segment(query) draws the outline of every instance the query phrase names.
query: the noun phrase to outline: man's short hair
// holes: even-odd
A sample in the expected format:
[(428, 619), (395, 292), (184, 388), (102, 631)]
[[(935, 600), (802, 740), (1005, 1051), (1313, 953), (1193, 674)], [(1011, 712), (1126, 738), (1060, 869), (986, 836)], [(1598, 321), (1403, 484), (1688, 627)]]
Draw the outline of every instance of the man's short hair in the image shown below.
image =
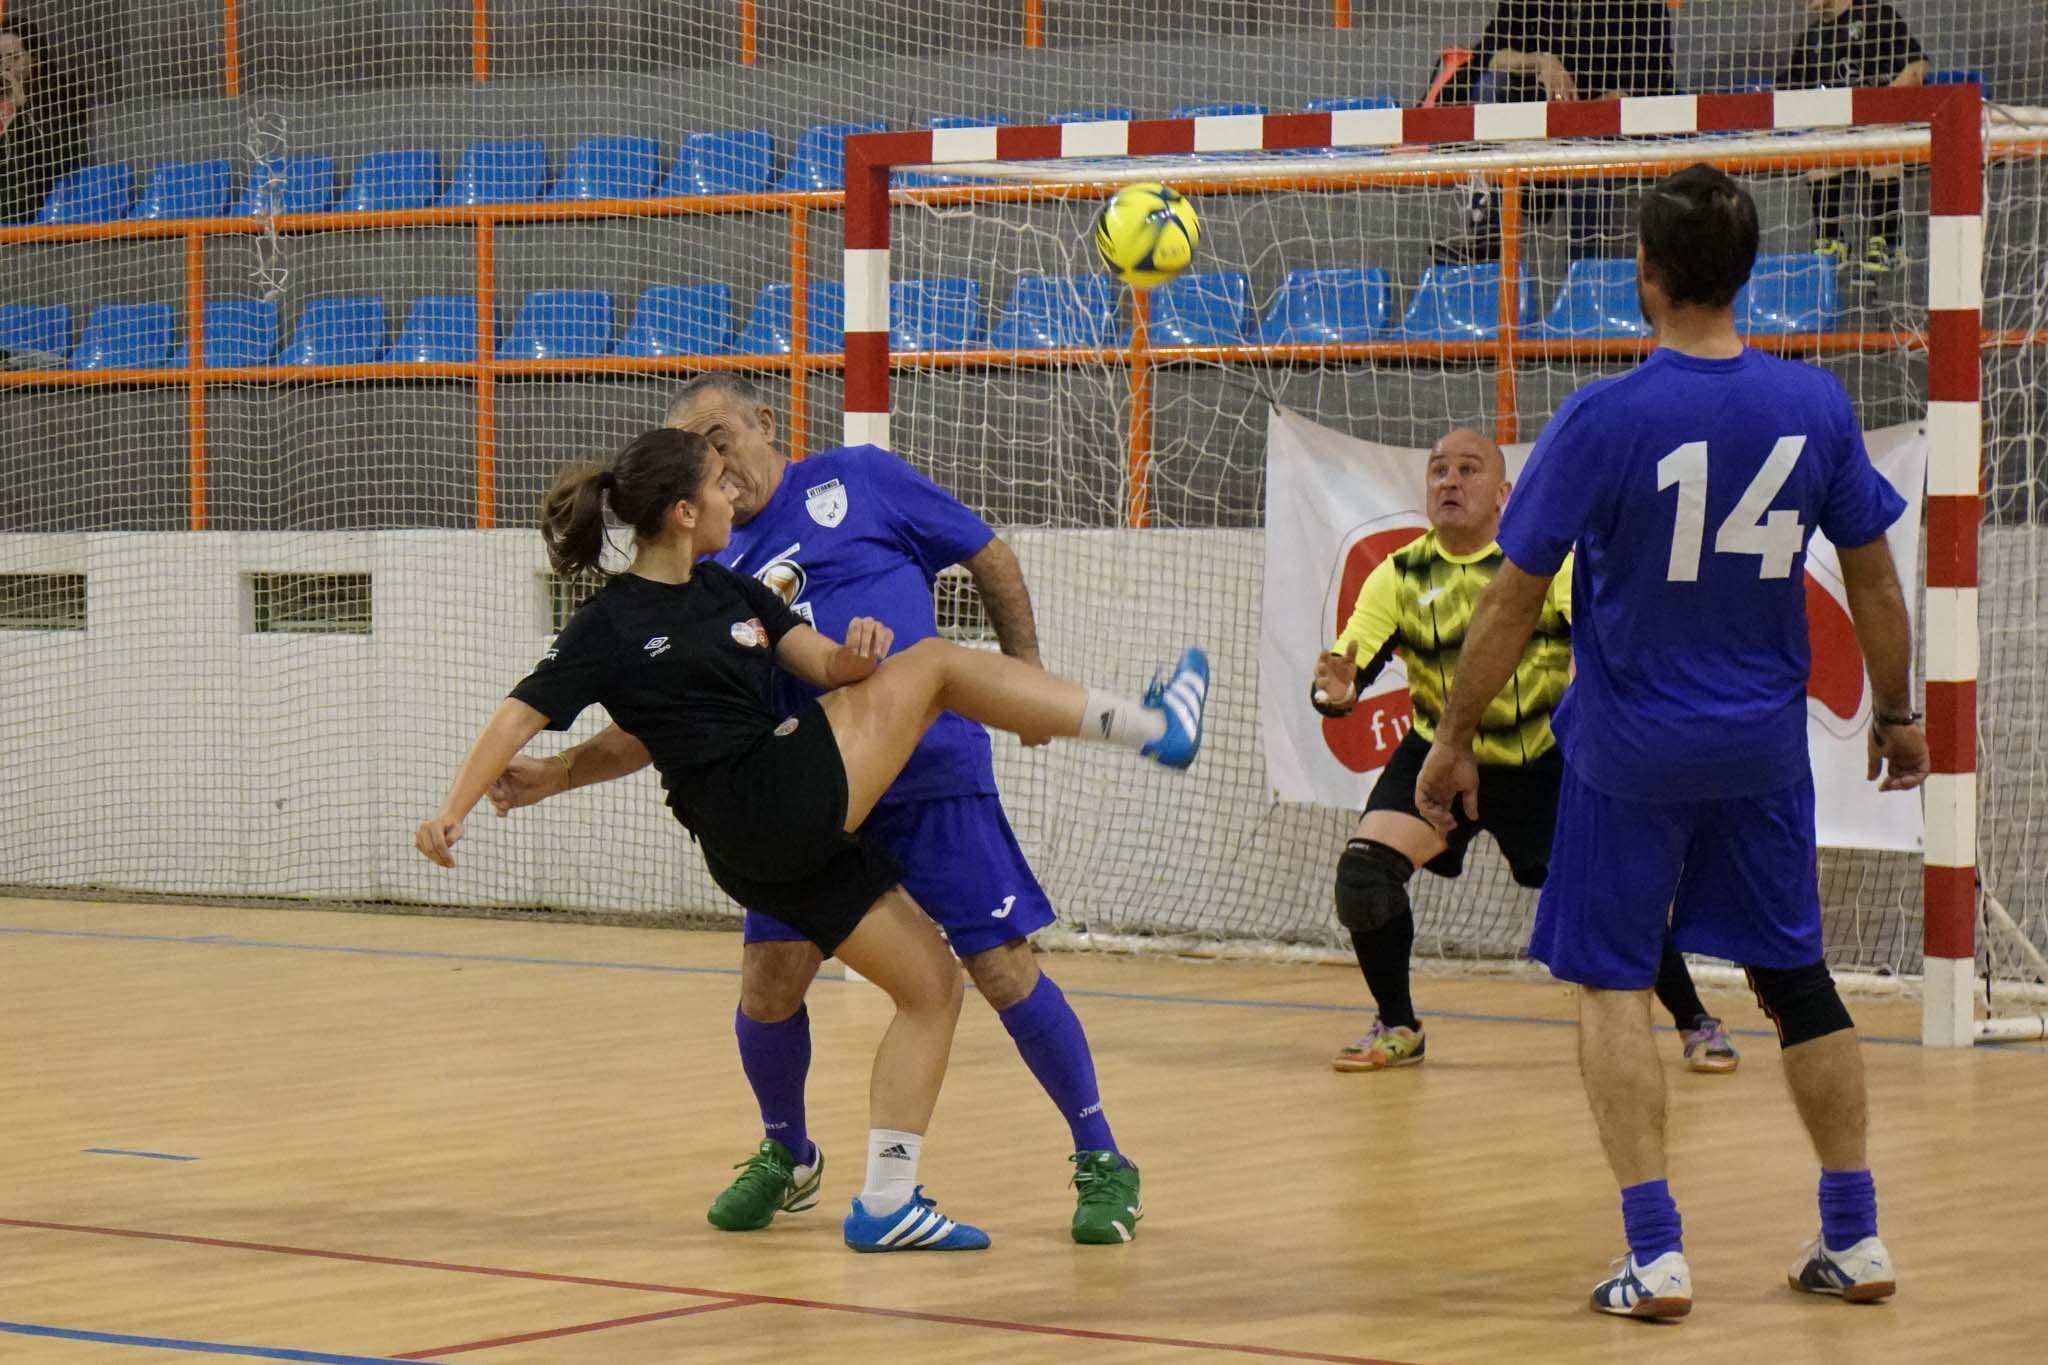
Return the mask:
[(1645, 195), (1639, 211), (1639, 233), (1646, 265), (1671, 304), (1727, 307), (1751, 274), (1760, 241), (1756, 205), (1748, 192), (1730, 176), (1708, 165), (1699, 162), (1656, 183)]
[(739, 371), (709, 371), (697, 375), (685, 382), (667, 408), (664, 422), (673, 425), (690, 405), (706, 392), (723, 393), (750, 410), (770, 406), (769, 398), (751, 378)]

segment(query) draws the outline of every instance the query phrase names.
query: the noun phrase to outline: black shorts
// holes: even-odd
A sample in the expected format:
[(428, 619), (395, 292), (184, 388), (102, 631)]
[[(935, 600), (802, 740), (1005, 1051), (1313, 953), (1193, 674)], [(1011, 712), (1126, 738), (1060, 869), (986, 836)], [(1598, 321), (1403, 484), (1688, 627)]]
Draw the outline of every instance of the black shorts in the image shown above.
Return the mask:
[[(1447, 849), (1423, 866), (1429, 871), (1445, 878), (1460, 876), (1467, 848), (1481, 829), (1492, 835), (1519, 885), (1541, 887), (1547, 874), (1564, 766), (1561, 753), (1555, 746), (1527, 765), (1480, 765), (1479, 820), (1468, 819), (1461, 805), (1453, 810), (1456, 826), (1447, 839)], [(1388, 810), (1419, 817), (1413, 790), (1431, 743), (1411, 730), (1397, 747), (1368, 797), (1365, 811)]]
[(713, 881), (741, 906), (769, 916), (794, 929), (830, 958), (878, 899), (901, 881), (902, 866), (881, 847), (843, 829), (849, 796), (844, 764), (822, 707), (811, 700), (706, 788), (690, 794), (689, 809), (675, 812), (698, 837)]

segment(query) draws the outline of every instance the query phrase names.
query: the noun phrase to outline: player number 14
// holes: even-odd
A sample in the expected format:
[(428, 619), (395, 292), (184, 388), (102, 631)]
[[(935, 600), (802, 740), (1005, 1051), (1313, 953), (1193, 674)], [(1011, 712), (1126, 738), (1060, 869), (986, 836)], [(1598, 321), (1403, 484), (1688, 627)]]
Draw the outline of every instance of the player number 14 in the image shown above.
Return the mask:
[[(1714, 548), (1717, 553), (1760, 556), (1759, 577), (1763, 579), (1786, 578), (1804, 542), (1804, 529), (1795, 509), (1766, 510), (1789, 478), (1803, 451), (1806, 436), (1782, 436), (1715, 534)], [(1668, 563), (1667, 582), (1698, 581), (1705, 531), (1709, 464), (1707, 442), (1697, 441), (1682, 445), (1658, 461), (1659, 491), (1676, 485), (1678, 494), (1674, 532)]]

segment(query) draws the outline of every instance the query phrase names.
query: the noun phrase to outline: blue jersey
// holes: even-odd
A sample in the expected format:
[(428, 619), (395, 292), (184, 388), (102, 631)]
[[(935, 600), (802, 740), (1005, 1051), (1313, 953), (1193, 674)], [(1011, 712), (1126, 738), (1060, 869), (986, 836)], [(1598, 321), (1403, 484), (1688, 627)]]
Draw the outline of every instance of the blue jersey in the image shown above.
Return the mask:
[(1879, 538), (1904, 510), (1905, 502), (1871, 464), (1847, 394), (1827, 371), (1749, 350), (1730, 360), (1699, 359), (1659, 348), (1630, 373), (1590, 384), (1569, 397), (1539, 438), (1504, 514), (1498, 541), (1514, 564), (1530, 574), (1553, 575), (1575, 543), (1573, 643), (1577, 673), (1553, 719), (1560, 746), (1582, 781), (1610, 795), (1657, 802), (1756, 795), (1785, 787), (1809, 774), (1804, 697), (1811, 664), (1803, 571), (1807, 541), (1817, 528), (1838, 546), (1857, 547)]
[[(835, 448), (788, 465), (774, 495), (753, 519), (737, 527), (717, 562), (759, 578), (819, 631), (839, 641), (855, 616), (875, 617), (894, 631), (896, 651), (937, 634), (932, 585), (940, 570), (969, 558), (994, 538), (991, 528), (958, 500), (895, 456), (873, 445)], [(995, 793), (990, 741), (983, 727), (945, 711), (930, 728), (883, 799), (885, 803)], [(775, 700), (787, 713), (817, 693), (795, 678), (778, 670)]]

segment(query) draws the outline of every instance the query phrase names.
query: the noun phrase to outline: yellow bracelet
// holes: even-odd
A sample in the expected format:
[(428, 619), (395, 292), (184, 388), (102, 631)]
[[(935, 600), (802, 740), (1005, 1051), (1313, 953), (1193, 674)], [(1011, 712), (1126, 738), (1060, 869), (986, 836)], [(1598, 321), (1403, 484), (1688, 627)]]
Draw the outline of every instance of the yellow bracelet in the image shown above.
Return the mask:
[(563, 770), (565, 777), (565, 783), (573, 782), (573, 750), (565, 749), (558, 752), (552, 756), (554, 760)]

